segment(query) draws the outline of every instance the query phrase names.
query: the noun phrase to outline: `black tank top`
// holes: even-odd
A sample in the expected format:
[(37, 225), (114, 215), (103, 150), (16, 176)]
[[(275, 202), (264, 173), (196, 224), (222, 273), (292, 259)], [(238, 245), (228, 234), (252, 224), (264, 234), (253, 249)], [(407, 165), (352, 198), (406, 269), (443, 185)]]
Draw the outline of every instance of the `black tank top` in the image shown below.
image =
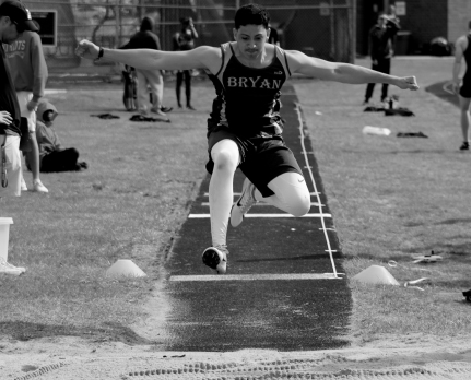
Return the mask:
[(215, 75), (209, 75), (215, 87), (216, 95), (214, 100), (209, 122), (212, 126), (217, 125), (227, 128), (241, 136), (248, 138), (253, 137), (270, 137), (282, 134), (282, 122), (279, 114), (280, 106), (280, 91), (285, 81), (291, 74), (288, 68), (285, 53), (280, 47), (274, 46), (274, 54), (271, 62), (266, 68), (251, 68), (244, 65), (236, 58), (232, 43), (228, 43), (221, 46), (223, 56), (221, 70)]
[(468, 38), (468, 44), (467, 48), (463, 53), (466, 65), (463, 82), (464, 81), (467, 80), (470, 82), (471, 74), (470, 66), (471, 62), (471, 36), (469, 33)]

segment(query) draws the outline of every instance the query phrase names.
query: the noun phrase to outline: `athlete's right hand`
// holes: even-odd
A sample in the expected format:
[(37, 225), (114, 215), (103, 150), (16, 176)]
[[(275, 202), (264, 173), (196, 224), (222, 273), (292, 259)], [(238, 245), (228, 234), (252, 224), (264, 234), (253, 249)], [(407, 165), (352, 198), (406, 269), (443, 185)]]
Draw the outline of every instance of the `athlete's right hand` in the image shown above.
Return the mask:
[(99, 49), (100, 48), (91, 42), (91, 41), (84, 39), (80, 41), (78, 46), (76, 50), (76, 54), (80, 57), (93, 60), (98, 58)]
[(10, 111), (0, 111), (0, 124), (5, 124), (10, 125), (13, 121), (13, 120), (9, 112)]

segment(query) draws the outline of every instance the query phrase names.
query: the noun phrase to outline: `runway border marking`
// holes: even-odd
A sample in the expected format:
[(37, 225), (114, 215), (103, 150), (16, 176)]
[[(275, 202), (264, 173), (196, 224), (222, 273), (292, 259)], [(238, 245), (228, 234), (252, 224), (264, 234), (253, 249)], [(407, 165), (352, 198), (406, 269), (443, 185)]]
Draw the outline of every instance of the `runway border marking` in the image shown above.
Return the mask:
[(318, 191), (312, 168), (309, 164), (308, 156), (307, 151), (305, 144), (305, 136), (304, 126), (306, 126), (306, 123), (302, 115), (303, 110), (299, 103), (295, 101), (295, 108), (299, 125), (299, 134), (300, 142), (305, 160), (305, 168), (308, 170), (311, 181), (314, 188), (318, 204), (319, 213), (323, 232), (327, 243), (329, 256), (334, 276), (338, 277), (338, 275), (334, 261), (333, 256), (334, 249), (332, 250), (327, 228), (325, 223), (321, 205), (321, 200), (319, 196), (320, 192)]
[[(322, 193), (318, 192), (310, 192), (310, 196), (317, 196)], [(237, 197), (235, 196), (240, 196), (241, 194), (241, 192), (233, 192), (234, 196)], [(204, 192), (203, 195), (205, 197), (209, 197), (209, 192)]]
[[(266, 202), (258, 202), (255, 206), (259, 207), (260, 206), (273, 206), (273, 205)], [(200, 206), (208, 206), (211, 204), (208, 202), (201, 202)], [(318, 206), (319, 204), (316, 202), (310, 202), (310, 206)], [(320, 205), (322, 206), (327, 206), (324, 204)]]
[[(332, 214), (324, 213), (309, 213), (298, 217), (291, 214), (285, 213), (253, 213), (251, 214), (245, 214), (244, 217), (247, 218), (303, 218), (316, 217), (321, 218), (325, 217), (330, 218)], [(188, 215), (188, 218), (210, 218), (210, 213), (205, 213), (199, 214), (193, 213)]]
[(332, 273), (292, 273), (288, 274), (216, 274), (194, 275), (173, 275), (169, 277), (169, 282), (191, 282), (240, 281), (278, 281), (283, 280), (287, 281), (302, 280), (342, 280), (343, 278), (337, 275), (341, 273), (334, 274)]

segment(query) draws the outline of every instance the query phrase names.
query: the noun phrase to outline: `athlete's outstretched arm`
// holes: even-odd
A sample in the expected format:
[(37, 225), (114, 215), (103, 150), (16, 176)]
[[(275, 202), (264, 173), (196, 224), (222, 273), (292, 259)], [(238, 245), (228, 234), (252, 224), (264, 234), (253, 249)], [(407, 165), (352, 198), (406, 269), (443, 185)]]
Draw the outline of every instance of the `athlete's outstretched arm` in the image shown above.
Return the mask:
[[(179, 70), (202, 69), (211, 69), (211, 63), (214, 61), (218, 63), (217, 56), (221, 56), (220, 49), (207, 46), (203, 46), (192, 50), (182, 51), (168, 51), (145, 49), (133, 49), (129, 50), (111, 49), (104, 48), (103, 59), (109, 60), (122, 63), (138, 69), (149, 70)], [(88, 59), (98, 59), (99, 47), (87, 40), (81, 40), (76, 50), (76, 54), (81, 57)]]
[(403, 89), (418, 90), (415, 76), (410, 76), (400, 77), (382, 73), (353, 64), (336, 62), (331, 62), (307, 56), (303, 53), (298, 51), (286, 51), (289, 68), (293, 72), (315, 77), (320, 80), (327, 81), (332, 81), (350, 84), (383, 83), (395, 85)]

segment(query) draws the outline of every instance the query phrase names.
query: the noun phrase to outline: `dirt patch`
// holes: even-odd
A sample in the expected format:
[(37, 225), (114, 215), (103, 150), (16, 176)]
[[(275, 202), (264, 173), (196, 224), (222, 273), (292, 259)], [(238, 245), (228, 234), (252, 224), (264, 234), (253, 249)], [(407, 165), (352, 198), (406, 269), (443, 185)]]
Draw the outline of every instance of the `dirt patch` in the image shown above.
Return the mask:
[(283, 352), (256, 350), (218, 353), (198, 352), (168, 352), (154, 351), (152, 345), (129, 345), (117, 342), (97, 343), (74, 337), (57, 337), (23, 342), (11, 340), (1, 346), (0, 372), (6, 379), (286, 379), (290, 378), (319, 379), (471, 379), (470, 339), (428, 337), (424, 335), (412, 335), (407, 337), (385, 337), (362, 346), (354, 346), (339, 350), (308, 352)]

